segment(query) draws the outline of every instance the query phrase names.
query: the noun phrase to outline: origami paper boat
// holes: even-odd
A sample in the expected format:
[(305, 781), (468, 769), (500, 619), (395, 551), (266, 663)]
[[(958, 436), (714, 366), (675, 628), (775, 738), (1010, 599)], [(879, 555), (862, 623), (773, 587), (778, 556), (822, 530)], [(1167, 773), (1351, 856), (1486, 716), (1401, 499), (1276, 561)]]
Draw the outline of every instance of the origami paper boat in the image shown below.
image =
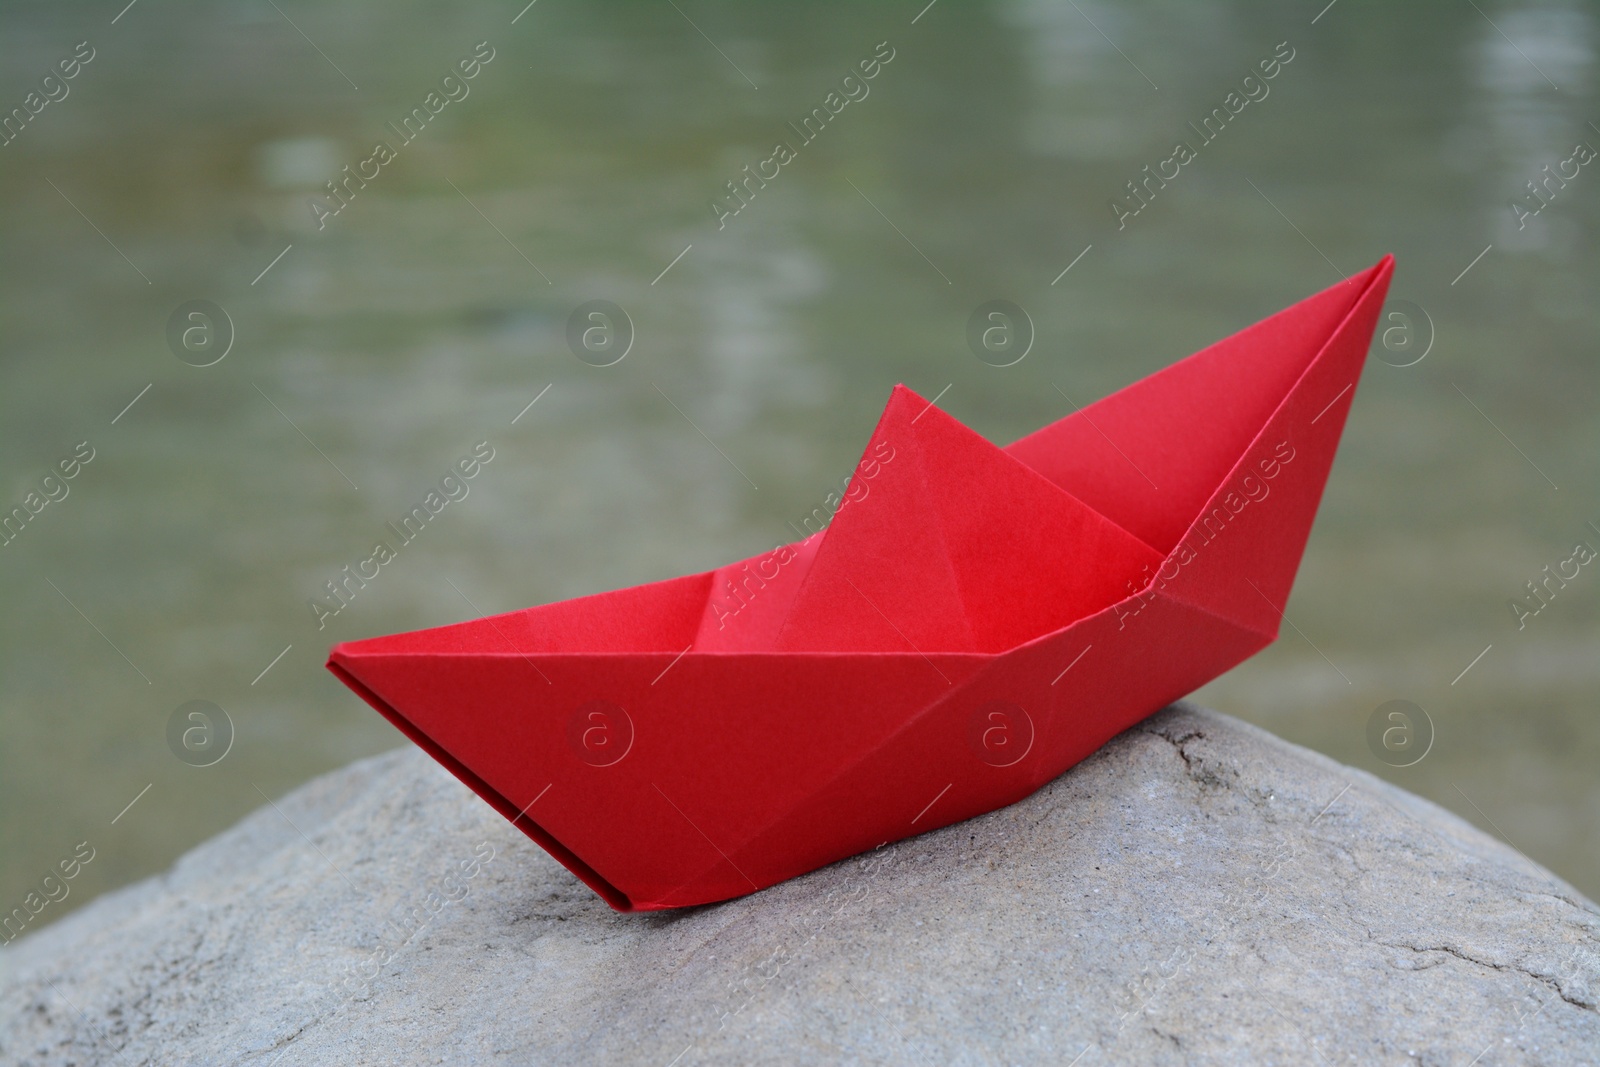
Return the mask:
[(994, 810), (1032, 793), (1123, 730), (1257, 652), (1275, 638), (1393, 269), (1390, 259), (1001, 449), (902, 386), (895, 388), (837, 517), (822, 533), (718, 570), (438, 628), (341, 644), (331, 651), (329, 670), (619, 911), (664, 909), (736, 898), (879, 845)]

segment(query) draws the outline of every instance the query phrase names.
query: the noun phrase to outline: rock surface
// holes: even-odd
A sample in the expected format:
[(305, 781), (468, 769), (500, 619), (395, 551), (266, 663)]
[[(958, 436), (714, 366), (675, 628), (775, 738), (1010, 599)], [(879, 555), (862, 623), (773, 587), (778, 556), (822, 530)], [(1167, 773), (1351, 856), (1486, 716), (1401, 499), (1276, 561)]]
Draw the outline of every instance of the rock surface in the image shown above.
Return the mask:
[(1028, 800), (729, 903), (673, 913), (618, 915), (419, 751), (408, 748), (320, 778), (188, 854), (167, 874), (113, 893), (0, 951), (0, 1062), (8, 1064), (674, 1064), (908, 1063), (1575, 1064), (1600, 1062), (1600, 909), (1550, 874), (1430, 803), (1216, 712), (1180, 704), (1139, 725)]

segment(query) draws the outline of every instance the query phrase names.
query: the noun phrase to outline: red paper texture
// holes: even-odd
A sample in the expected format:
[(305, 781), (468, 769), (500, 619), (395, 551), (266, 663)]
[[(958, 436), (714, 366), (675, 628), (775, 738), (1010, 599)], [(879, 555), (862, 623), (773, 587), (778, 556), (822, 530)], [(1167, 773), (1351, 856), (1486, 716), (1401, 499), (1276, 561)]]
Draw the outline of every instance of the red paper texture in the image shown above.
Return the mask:
[(620, 911), (699, 905), (746, 894), (876, 846), (990, 811), (1030, 794), (1128, 727), (1254, 654), (1275, 638), (1393, 269), (1388, 257), (1370, 269), (1001, 449), (902, 386), (896, 387), (832, 524), (812, 537), (710, 572), (423, 631), (338, 644), (328, 667), (382, 714)]

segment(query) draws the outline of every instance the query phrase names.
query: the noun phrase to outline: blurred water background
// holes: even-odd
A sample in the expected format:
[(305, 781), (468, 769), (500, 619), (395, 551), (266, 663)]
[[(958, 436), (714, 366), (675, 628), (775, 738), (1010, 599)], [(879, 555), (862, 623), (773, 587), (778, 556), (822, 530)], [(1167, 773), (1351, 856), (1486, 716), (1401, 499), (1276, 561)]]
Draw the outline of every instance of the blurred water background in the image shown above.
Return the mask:
[[(1002, 443), (1071, 411), (1052, 383), (1081, 403), (1106, 394), (1394, 251), (1405, 331), (1373, 351), (1278, 643), (1200, 692), (1199, 699), (1434, 799), (1600, 897), (1599, 572), (1585, 568), (1520, 630), (1508, 602), (1583, 539), (1600, 548), (1596, 257), (1600, 172), (1587, 165), (1522, 222), (1510, 201), (1585, 144), (1599, 147), (1595, 5), (1575, 2), (1110, 3), (1027, 0), (749, 5), (717, 1), (482, 3), (115, 0), (91, 4), (7, 3), (0, 11), (0, 109), (16, 108), (81, 40), (94, 56), (0, 151), (0, 482), (9, 509), (83, 441), (95, 456), (0, 554), (0, 910), (10, 911), (81, 840), (96, 854), (41, 922), (145, 874), (311, 776), (402, 743), (398, 734), (321, 668), (331, 642), (433, 625), (704, 569), (778, 544), (852, 468), (892, 384), (902, 381)], [(306, 603), (482, 439), (496, 457), (446, 511), (323, 630)], [(1109, 204), (1285, 41), (1294, 57), (1211, 145), (1119, 232)], [(360, 160), (481, 41), (493, 51), (463, 99), (451, 102), (319, 231), (308, 201)], [(894, 57), (853, 101), (721, 230), (710, 203), (886, 40)], [(1038, 335), (1025, 360), (1001, 369), (976, 359), (964, 337), (969, 313), (994, 297), (1025, 307)], [(580, 363), (566, 343), (569, 313), (597, 298), (625, 307), (637, 333), (628, 357), (610, 368)], [(191, 299), (223, 306), (236, 336), (222, 362), (196, 368), (169, 350), (168, 316)], [(1425, 709), (1436, 735), (1420, 763), (1389, 767), (1365, 740), (1373, 709), (1399, 698)], [(221, 762), (193, 768), (168, 749), (168, 718), (190, 699), (225, 708), (236, 734)]]

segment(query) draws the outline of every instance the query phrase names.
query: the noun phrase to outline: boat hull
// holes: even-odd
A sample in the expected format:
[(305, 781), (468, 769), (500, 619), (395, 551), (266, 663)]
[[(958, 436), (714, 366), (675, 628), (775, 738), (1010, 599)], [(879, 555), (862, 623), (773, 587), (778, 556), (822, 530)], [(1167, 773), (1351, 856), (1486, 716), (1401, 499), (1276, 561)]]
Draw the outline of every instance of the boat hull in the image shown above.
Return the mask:
[[(868, 499), (816, 537), (788, 548), (786, 577), (759, 585), (738, 644), (719, 639), (707, 608), (730, 580), (773, 554), (711, 572), (440, 628), (337, 645), (328, 667), (391, 722), (620, 911), (699, 905), (743, 895), (883, 844), (972, 817), (1022, 798), (1096, 751), (1108, 739), (1249, 657), (1276, 638), (1393, 266), (1388, 261), (1008, 448), (973, 458), (974, 472), (1027, 470), (1009, 493), (1048, 492), (1067, 522), (1085, 504), (1115, 528), (1094, 534), (1124, 569), (1149, 557), (1120, 593), (1069, 573), (1039, 578), (1051, 597), (1093, 597), (1089, 613), (998, 650), (991, 645), (1018, 628), (1001, 614), (1012, 599), (1029, 597), (1028, 572), (951, 548), (946, 590), (919, 575), (926, 558), (895, 559), (894, 507), (939, 524), (947, 548), (974, 519), (951, 509), (975, 490), (940, 485), (914, 464), (951, 463), (955, 429), (886, 416), (875, 436), (911, 451), (895, 470), (908, 487)], [(961, 598), (965, 619), (919, 618), (917, 596)], [(815, 591), (840, 580), (862, 596), (828, 599)], [(1175, 425), (1186, 396), (1203, 419)], [(887, 565), (911, 574), (901, 601)], [(1029, 604), (1030, 619), (1053, 619), (1047, 604)], [(820, 606), (817, 625), (805, 623), (809, 595)], [(839, 612), (859, 612), (859, 620), (841, 628)], [(1002, 589), (978, 588), (974, 573)]]

